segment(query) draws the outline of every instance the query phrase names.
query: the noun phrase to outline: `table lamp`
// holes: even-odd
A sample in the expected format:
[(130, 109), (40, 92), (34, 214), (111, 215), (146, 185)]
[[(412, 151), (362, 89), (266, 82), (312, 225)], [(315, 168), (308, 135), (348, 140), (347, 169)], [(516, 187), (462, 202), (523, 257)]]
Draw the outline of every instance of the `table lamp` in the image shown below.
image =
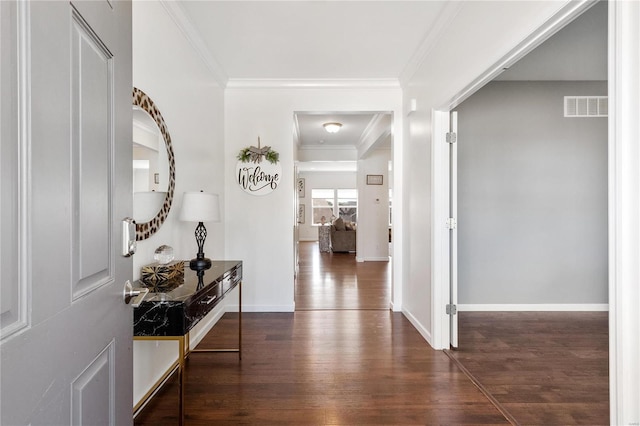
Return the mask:
[(197, 257), (190, 260), (190, 269), (198, 271), (202, 271), (211, 268), (211, 260), (205, 257), (203, 250), (204, 244), (207, 234), (204, 222), (220, 222), (219, 196), (216, 194), (201, 192), (185, 192), (183, 198), (180, 219), (182, 221), (198, 222), (195, 232), (195, 236), (198, 247)]

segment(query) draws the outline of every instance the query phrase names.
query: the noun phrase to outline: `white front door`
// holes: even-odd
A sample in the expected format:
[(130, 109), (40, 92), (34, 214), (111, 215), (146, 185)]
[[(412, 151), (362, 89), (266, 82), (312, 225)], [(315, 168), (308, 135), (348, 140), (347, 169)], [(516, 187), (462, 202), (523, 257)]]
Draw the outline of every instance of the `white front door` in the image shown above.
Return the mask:
[(131, 5), (130, 1), (85, 1), (0, 2), (1, 156), (0, 238), (1, 282), (1, 425), (51, 424), (60, 425), (126, 425), (132, 423), (132, 308), (123, 302), (122, 292), (125, 281), (132, 277), (132, 260), (122, 256), (121, 219), (132, 213), (131, 154)]

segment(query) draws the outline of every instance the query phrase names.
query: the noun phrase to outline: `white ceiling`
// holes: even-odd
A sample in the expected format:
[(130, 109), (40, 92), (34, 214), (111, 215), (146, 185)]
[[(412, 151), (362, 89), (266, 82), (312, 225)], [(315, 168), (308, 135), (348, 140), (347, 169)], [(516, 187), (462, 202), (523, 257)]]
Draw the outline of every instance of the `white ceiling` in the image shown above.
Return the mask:
[(397, 79), (425, 39), (446, 5), (446, 1), (388, 1), (183, 1), (179, 3), (187, 18), (200, 35), (210, 53), (230, 79)]
[[(332, 150), (348, 148), (354, 149), (362, 143), (363, 135), (368, 135), (371, 128), (382, 113), (372, 112), (314, 113), (297, 112), (295, 116), (295, 123), (299, 149), (323, 149)], [(326, 172), (347, 171), (356, 171), (356, 161), (310, 161), (298, 163), (299, 171), (322, 171)], [(342, 124), (339, 132), (331, 134), (325, 131), (323, 123), (336, 122)], [(377, 142), (376, 148), (391, 149), (390, 138)], [(319, 156), (326, 160), (328, 155), (326, 153)], [(313, 157), (312, 153), (307, 153), (306, 157)], [(392, 129), (388, 129), (389, 134)]]
[[(340, 147), (349, 146), (353, 147), (358, 145), (363, 134), (376, 115), (372, 112), (370, 113), (296, 113), (296, 124), (298, 128), (299, 141), (300, 147), (319, 146), (338, 146)], [(324, 129), (323, 124), (330, 122), (337, 122), (343, 124), (339, 132), (331, 134)]]
[[(310, 81), (381, 80), (396, 84), (410, 75), (427, 50), (446, 29), (445, 23), (465, 2), (431, 0), (411, 1), (391, 0), (369, 1), (347, 0), (340, 1), (326, 0), (299, 1), (189, 0), (183, 1), (161, 0), (222, 85), (249, 80)], [(587, 64), (600, 63), (600, 56), (606, 53), (606, 4), (600, 4), (588, 11), (573, 24), (560, 32), (498, 77), (505, 80), (568, 79), (606, 79), (606, 68), (594, 70)], [(337, 111), (332, 113), (297, 113), (297, 129), (302, 147), (313, 146), (357, 145), (374, 113), (350, 114)], [(324, 131), (321, 124), (328, 121), (338, 121), (344, 124), (341, 132), (333, 136)], [(590, 69), (591, 75), (579, 74)], [(567, 72), (567, 64), (573, 64)]]
[[(439, 20), (444, 18), (447, 1), (237, 1), (186, 1), (165, 3), (175, 16), (182, 17), (181, 23), (189, 37), (201, 45), (201, 53), (210, 66), (216, 69), (218, 79), (233, 81), (252, 80), (362, 80), (388, 80), (395, 85), (403, 73), (411, 73), (410, 64), (414, 64), (433, 34), (429, 34)], [(372, 112), (358, 114), (338, 112), (317, 114), (297, 113), (297, 128), (301, 147), (317, 147), (356, 146), (376, 113)], [(344, 125), (338, 134), (328, 134), (321, 125), (330, 121), (338, 121)], [(319, 163), (309, 166), (316, 170), (334, 166)], [(352, 169), (354, 164), (338, 163), (339, 170)]]

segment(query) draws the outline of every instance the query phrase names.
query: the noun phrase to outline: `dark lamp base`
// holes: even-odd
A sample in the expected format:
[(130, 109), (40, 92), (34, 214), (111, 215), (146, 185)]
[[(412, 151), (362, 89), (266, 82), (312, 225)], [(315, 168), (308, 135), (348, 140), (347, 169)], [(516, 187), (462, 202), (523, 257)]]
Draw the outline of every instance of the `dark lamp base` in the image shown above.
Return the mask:
[(201, 270), (206, 270), (211, 268), (212, 262), (210, 259), (206, 258), (195, 258), (190, 260), (190, 269), (198, 271)]

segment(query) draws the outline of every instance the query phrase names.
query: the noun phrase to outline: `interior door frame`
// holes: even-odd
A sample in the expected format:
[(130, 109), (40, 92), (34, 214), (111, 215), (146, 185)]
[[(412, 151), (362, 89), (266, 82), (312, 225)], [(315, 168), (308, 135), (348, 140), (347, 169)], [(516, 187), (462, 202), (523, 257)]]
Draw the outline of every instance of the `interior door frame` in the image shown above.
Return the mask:
[[(390, 105), (379, 108), (368, 108), (353, 110), (343, 108), (329, 109), (321, 109), (307, 108), (295, 109), (291, 111), (293, 119), (292, 124), (294, 130), (293, 145), (294, 153), (298, 150), (297, 140), (300, 136), (296, 118), (297, 114), (350, 114), (379, 112), (390, 113), (392, 118), (391, 123), (392, 146), (391, 153), (392, 170), (388, 180), (393, 183), (393, 212), (392, 219), (393, 241), (391, 253), (391, 291), (389, 301), (389, 309), (394, 312), (403, 312), (403, 276), (404, 272), (402, 267), (404, 250), (403, 223), (405, 212), (403, 208), (404, 202), (403, 149), (403, 139), (397, 135), (402, 135), (403, 119), (399, 106)], [(298, 166), (299, 159), (295, 154), (294, 168), (294, 179), (296, 183), (300, 173)], [(293, 198), (295, 211), (294, 216), (295, 226), (297, 226), (297, 210), (299, 202), (297, 191)], [(295, 251), (297, 230), (293, 231), (293, 244)], [(296, 278), (294, 274), (294, 289)], [(310, 193), (308, 188), (306, 193)], [(307, 207), (312, 210), (311, 206)]]
[[(640, 269), (637, 265), (640, 257), (640, 174), (640, 123), (637, 119), (640, 114), (640, 83), (637, 77), (640, 73), (640, 2), (608, 2), (609, 28), (609, 65), (609, 253), (609, 298), (610, 424), (637, 424), (640, 420), (640, 407), (637, 403), (640, 398), (640, 367), (636, 361), (640, 356), (640, 317), (636, 312), (640, 299), (640, 291), (636, 285), (640, 280)], [(554, 34), (594, 4), (593, 0), (569, 2), (542, 26), (463, 90), (447, 104), (432, 112), (433, 237), (432, 244), (432, 342), (436, 349), (445, 349), (450, 341), (445, 310), (448, 287), (449, 251), (443, 249), (447, 235), (442, 224), (449, 201), (446, 185), (446, 153), (444, 141), (446, 125), (450, 111), (507, 68)]]
[(458, 241), (457, 222), (458, 218), (457, 199), (458, 195), (457, 162), (457, 150), (458, 116), (456, 111), (450, 112), (450, 122), (449, 131), (453, 134), (452, 139), (447, 141), (449, 148), (449, 189), (450, 193), (449, 202), (449, 221), (453, 222), (448, 224), (449, 236), (449, 257), (450, 273), (449, 304), (453, 307), (452, 311), (448, 313), (449, 317), (450, 333), (449, 343), (451, 348), (458, 349), (458, 317), (457, 313), (458, 297)]
[(450, 110), (433, 110), (432, 115), (432, 186), (433, 190), (432, 239), (431, 253), (432, 257), (432, 323), (433, 327), (432, 338), (432, 343), (435, 349), (449, 349), (451, 338), (450, 320), (445, 307), (450, 301), (451, 259), (449, 230), (446, 223), (449, 217), (450, 195), (449, 169), (450, 159), (450, 153), (446, 138), (450, 128)]
[(637, 307), (640, 303), (640, 269), (638, 262), (640, 255), (640, 154), (640, 79), (640, 2), (609, 1), (608, 5), (609, 23), (609, 154), (609, 300), (610, 424), (640, 424), (640, 367), (637, 361), (640, 357), (640, 316), (637, 312)]

